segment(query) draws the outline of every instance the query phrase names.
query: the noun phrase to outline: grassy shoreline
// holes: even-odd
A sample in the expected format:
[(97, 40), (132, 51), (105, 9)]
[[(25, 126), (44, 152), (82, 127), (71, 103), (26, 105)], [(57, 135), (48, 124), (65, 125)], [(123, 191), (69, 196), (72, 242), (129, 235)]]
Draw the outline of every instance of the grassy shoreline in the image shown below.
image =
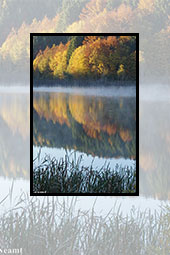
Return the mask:
[(94, 168), (92, 162), (89, 167), (82, 166), (82, 157), (80, 157), (76, 160), (70, 160), (66, 154), (65, 158), (59, 160), (52, 158), (46, 157), (38, 166), (34, 166), (33, 173), (33, 193), (37, 193), (41, 192), (48, 193), (113, 193), (136, 193), (136, 167), (123, 167), (116, 165), (115, 169), (111, 169), (110, 164), (102, 166), (99, 170)]
[[(61, 201), (56, 197), (45, 197), (41, 200), (35, 196), (31, 198), (26, 194), (23, 193), (17, 201), (15, 199), (15, 206), (13, 206), (7, 211), (0, 216), (0, 239), (1, 249), (23, 248), (23, 254), (32, 255), (40, 254), (45, 255), (49, 254), (72, 255), (90, 254), (95, 255), (111, 254), (120, 255), (155, 255), (169, 254), (170, 230), (170, 209), (169, 205), (162, 207), (160, 213), (154, 212), (147, 210), (143, 212), (137, 209), (131, 208), (130, 214), (125, 217), (120, 210), (120, 206), (116, 209), (113, 202), (112, 210), (105, 216), (100, 216), (95, 213), (95, 201), (92, 207), (87, 211), (80, 209), (76, 211), (77, 197), (72, 197), (68, 202), (68, 198)], [(4, 201), (0, 201), (2, 206)]]

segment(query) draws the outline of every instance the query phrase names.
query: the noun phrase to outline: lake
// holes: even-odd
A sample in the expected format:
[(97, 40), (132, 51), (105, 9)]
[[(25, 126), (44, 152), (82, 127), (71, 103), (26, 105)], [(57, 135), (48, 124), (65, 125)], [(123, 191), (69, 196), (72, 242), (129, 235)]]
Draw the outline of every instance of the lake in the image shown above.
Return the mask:
[[(154, 91), (155, 86), (144, 86), (140, 88), (140, 162), (140, 197), (123, 198), (117, 197), (99, 197), (95, 208), (97, 214), (107, 213), (113, 205), (115, 201), (122, 204), (121, 208), (122, 212), (126, 214), (133, 206), (142, 210), (149, 209), (160, 211), (159, 205), (170, 200), (170, 190), (169, 186), (170, 180), (169, 174), (170, 154), (170, 140), (169, 127), (170, 119), (169, 112), (170, 102), (169, 98), (170, 90), (167, 86), (160, 86), (156, 87), (156, 95)], [(29, 121), (30, 117), (29, 91), (29, 87), (25, 89), (21, 88), (8, 88), (0, 89), (0, 131), (1, 139), (0, 184), (1, 186), (0, 201), (7, 195), (14, 182), (13, 204), (15, 204), (15, 197), (20, 196), (23, 191), (29, 193), (30, 187), (30, 183), (29, 179), (30, 173), (30, 159), (29, 155), (30, 147), (30, 125)], [(87, 210), (91, 208), (95, 197), (83, 197), (79, 199), (79, 205), (82, 209)], [(46, 150), (54, 150), (47, 145)], [(9, 208), (8, 201), (4, 208)]]
[(75, 158), (75, 152), (77, 159), (81, 155), (83, 159), (83, 166), (90, 166), (93, 161), (93, 167), (100, 169), (107, 161), (113, 169), (118, 164), (122, 166), (134, 166), (136, 157), (136, 105), (135, 88), (108, 88), (88, 88), (50, 88), (52, 89), (45, 88), (35, 89), (33, 99), (33, 145), (34, 157), (35, 159), (41, 147), (41, 152), (40, 157), (43, 159), (47, 154), (58, 159), (64, 158), (66, 154), (70, 155), (70, 159)]

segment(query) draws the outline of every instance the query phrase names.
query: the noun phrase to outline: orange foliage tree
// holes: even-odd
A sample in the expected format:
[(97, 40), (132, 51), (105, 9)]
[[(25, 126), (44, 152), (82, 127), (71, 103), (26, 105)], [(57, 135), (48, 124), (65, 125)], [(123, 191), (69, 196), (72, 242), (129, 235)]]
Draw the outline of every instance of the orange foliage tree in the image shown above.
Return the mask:
[(87, 36), (84, 40), (83, 45), (77, 48), (72, 55), (69, 64), (67, 71), (72, 75), (76, 77), (80, 75), (80, 76), (85, 75), (87, 76), (90, 75), (93, 77), (99, 76), (114, 75), (115, 73), (115, 64), (113, 60), (112, 55), (114, 49), (117, 45), (117, 41), (116, 37), (108, 36), (110, 37), (105, 38), (101, 38), (98, 36)]

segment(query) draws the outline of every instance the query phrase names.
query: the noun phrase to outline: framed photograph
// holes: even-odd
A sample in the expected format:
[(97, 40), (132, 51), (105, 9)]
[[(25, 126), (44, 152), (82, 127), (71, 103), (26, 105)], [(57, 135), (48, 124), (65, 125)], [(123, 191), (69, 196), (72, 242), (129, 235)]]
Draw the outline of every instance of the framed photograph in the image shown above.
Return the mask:
[(115, 34), (70, 34), (30, 33), (30, 84), (31, 102), (30, 106), (31, 120), (31, 160), (30, 195), (78, 195), (135, 196), (139, 196), (139, 37), (139, 33)]

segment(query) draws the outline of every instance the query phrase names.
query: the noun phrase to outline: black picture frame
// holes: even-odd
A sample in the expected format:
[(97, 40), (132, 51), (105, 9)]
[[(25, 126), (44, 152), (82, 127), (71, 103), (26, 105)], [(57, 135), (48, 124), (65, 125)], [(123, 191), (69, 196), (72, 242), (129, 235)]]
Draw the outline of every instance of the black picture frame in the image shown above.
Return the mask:
[[(139, 196), (139, 33), (30, 33), (30, 196)], [(33, 37), (36, 36), (136, 36), (136, 192), (134, 193), (46, 193), (43, 191), (34, 193), (33, 190)]]

